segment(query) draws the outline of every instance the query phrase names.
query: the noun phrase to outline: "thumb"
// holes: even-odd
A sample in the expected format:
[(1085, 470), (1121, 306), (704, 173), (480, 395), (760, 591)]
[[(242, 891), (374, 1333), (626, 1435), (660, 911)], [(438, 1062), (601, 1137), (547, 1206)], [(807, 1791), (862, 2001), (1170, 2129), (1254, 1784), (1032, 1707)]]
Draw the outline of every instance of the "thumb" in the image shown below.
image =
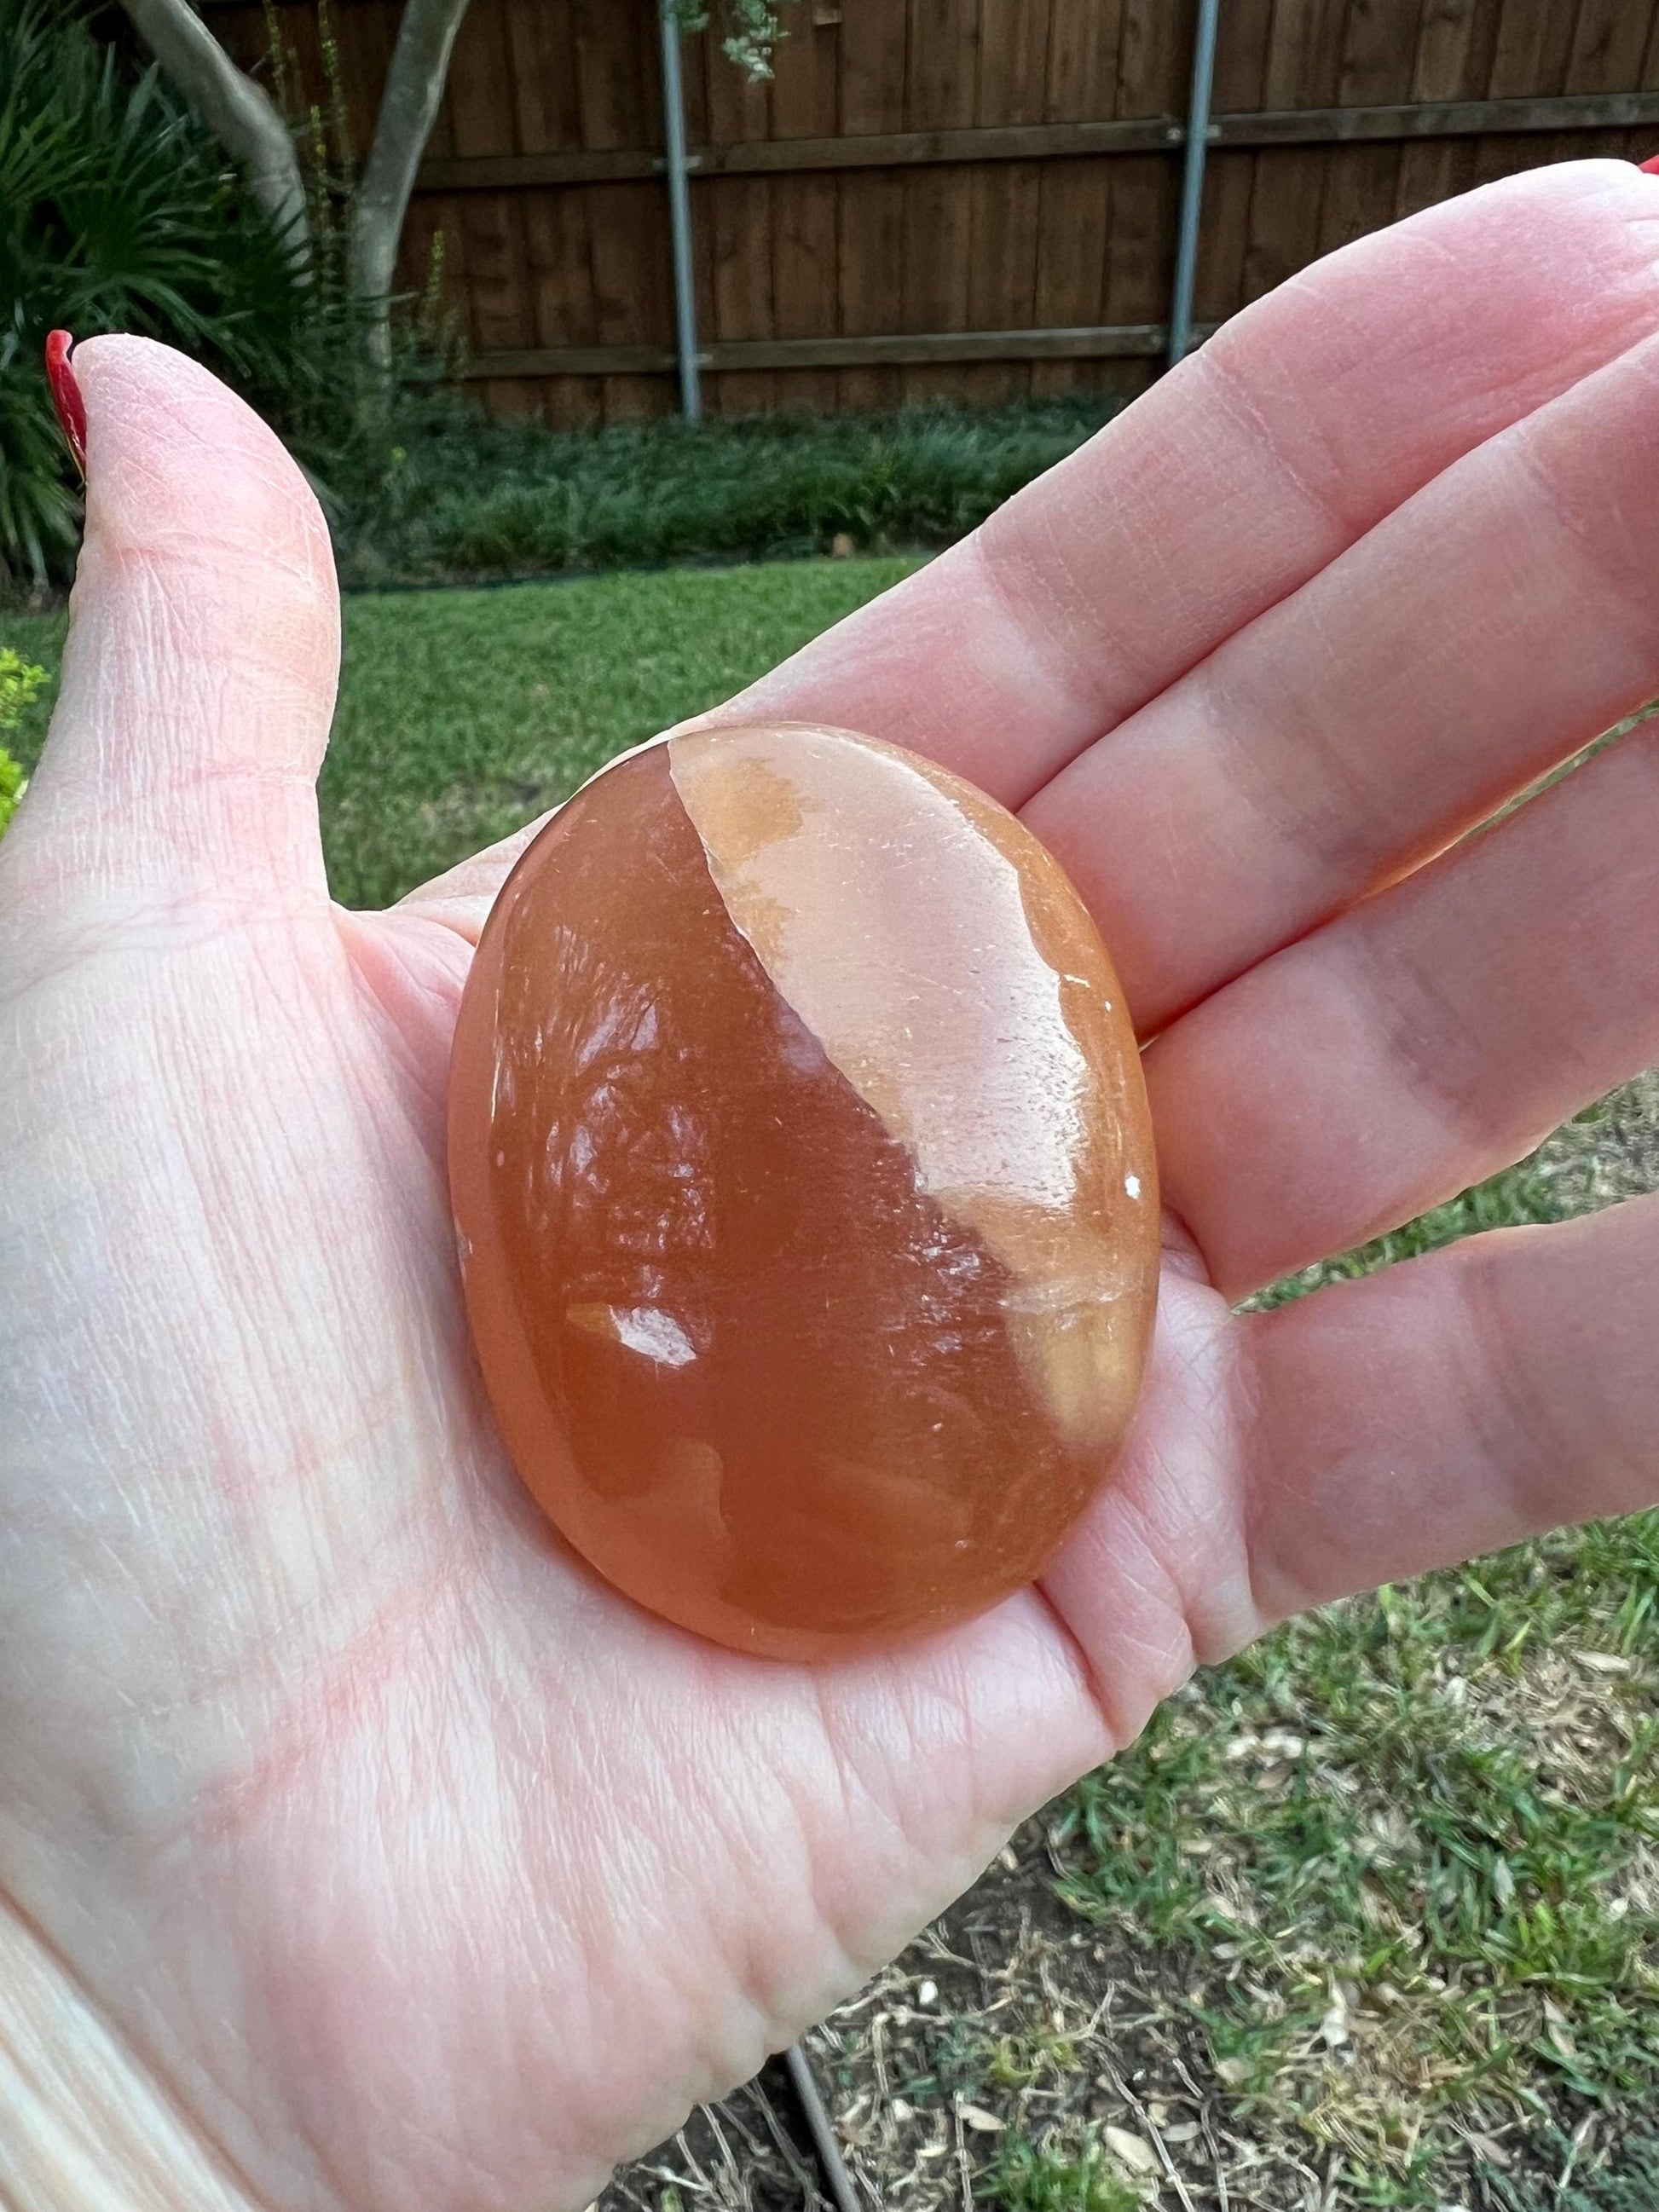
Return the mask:
[(76, 579), (60, 693), (42, 761), (7, 842), (7, 874), (21, 873), (32, 913), (46, 902), (172, 905), (200, 898), (309, 900), (326, 897), (313, 791), (331, 720), (338, 665), (337, 598), (327, 532), (313, 495), (272, 431), (204, 368), (171, 349), (137, 337), (97, 337), (76, 348), (70, 367), (86, 410), (87, 527)]

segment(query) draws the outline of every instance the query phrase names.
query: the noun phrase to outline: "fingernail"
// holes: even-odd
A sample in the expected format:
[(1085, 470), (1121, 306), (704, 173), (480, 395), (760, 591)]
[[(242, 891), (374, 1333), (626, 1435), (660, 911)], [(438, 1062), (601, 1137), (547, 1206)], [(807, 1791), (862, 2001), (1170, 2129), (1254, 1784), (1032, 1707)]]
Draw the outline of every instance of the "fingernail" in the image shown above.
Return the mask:
[(46, 342), (46, 368), (50, 389), (60, 427), (83, 482), (87, 475), (87, 423), (84, 403), (70, 363), (71, 335), (64, 330), (50, 331)]
[(1659, 155), (1639, 164), (1638, 167), (1644, 173), (1659, 174)]

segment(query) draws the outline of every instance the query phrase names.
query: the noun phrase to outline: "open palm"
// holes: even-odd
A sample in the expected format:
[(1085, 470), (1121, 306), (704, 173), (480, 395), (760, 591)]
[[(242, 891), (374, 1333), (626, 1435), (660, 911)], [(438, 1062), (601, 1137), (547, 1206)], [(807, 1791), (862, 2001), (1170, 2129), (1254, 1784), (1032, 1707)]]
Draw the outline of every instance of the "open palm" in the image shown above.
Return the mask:
[(1283, 288), (973, 538), (755, 687), (735, 710), (845, 723), (932, 753), (1024, 812), (1093, 905), (1141, 1024), (1171, 1222), (1158, 1355), (1127, 1463), (1040, 1589), (926, 1646), (815, 1670), (740, 1659), (647, 1619), (580, 1568), (520, 1491), (483, 1400), (462, 1318), (441, 1151), (447, 1047), (473, 941), (518, 839), (378, 915), (330, 904), (313, 792), (335, 687), (337, 615), (325, 529), (273, 437), (198, 368), (139, 340), (93, 340), (76, 357), (90, 416), (89, 518), (62, 695), (46, 755), (0, 864), (0, 2179), (88, 2159), (93, 2203), (475, 2212), (585, 2203), (612, 2161), (657, 2138), (844, 1994), (967, 1883), (1024, 1814), (1128, 1738), (1184, 1675), (1299, 1607), (1659, 1493), (1659, 1200), (1565, 1228), (1492, 1237), (1265, 1316), (1229, 1310), (1249, 1289), (1403, 1218), (1516, 1156), (1581, 1103), (1659, 1054), (1659, 748), (1642, 732), (1480, 840), (1458, 836), (1659, 684), (1659, 179), (1592, 162), (1501, 184), (1353, 247)]

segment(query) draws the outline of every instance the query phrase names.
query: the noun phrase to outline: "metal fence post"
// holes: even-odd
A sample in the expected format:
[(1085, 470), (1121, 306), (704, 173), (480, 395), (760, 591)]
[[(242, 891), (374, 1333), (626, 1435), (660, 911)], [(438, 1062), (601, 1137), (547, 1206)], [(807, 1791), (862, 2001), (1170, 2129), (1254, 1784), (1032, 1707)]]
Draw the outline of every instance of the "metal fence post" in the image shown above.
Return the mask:
[(1168, 360), (1172, 367), (1184, 357), (1191, 343), (1192, 316), (1220, 0), (1198, 0), (1198, 15), (1185, 146), (1176, 256), (1169, 326)]
[(680, 55), (680, 24), (672, 0), (659, 0), (663, 99), (665, 131), (665, 171), (670, 210), (678, 368), (682, 415), (690, 422), (701, 420), (702, 410), (684, 102)]

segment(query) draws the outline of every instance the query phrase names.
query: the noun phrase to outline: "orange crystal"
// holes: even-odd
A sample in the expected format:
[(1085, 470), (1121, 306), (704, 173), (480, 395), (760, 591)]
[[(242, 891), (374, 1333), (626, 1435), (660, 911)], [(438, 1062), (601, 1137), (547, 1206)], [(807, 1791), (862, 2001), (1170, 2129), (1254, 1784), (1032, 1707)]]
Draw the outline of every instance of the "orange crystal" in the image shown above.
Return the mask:
[(668, 1620), (740, 1650), (793, 1659), (836, 1656), (959, 1622), (1035, 1578), (1107, 1476), (1133, 1414), (1153, 1316), (1158, 1243), (1154, 1155), (1134, 1037), (1102, 940), (1055, 860), (1014, 817), (960, 780), (900, 750), (842, 731), (785, 726), (690, 733), (623, 757), (565, 805), (525, 853), (489, 915), (459, 1015), (450, 1087), (450, 1170), (471, 1330), (507, 1446), (522, 1477), (564, 1537), (619, 1589)]

